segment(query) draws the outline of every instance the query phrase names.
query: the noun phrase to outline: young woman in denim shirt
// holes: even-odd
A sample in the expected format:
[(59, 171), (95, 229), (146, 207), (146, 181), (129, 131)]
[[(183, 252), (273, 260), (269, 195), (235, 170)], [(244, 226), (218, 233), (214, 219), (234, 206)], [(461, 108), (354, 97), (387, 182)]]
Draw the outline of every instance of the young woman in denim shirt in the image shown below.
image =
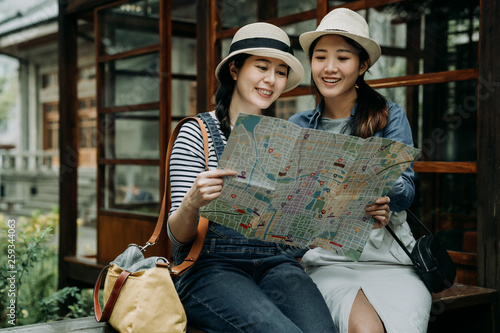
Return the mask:
[[(335, 332), (335, 327), (327, 307), (319, 290), (294, 257), (286, 252), (278, 244), (255, 240), (248, 240), (236, 231), (211, 222), (205, 240), (201, 255), (195, 265), (176, 281), (176, 287), (187, 314), (189, 324), (207, 332), (280, 332), (284, 333), (303, 332)], [(172, 208), (167, 225), (170, 239), (179, 247), (174, 256), (176, 263), (183, 260), (188, 253), (197, 230), (199, 209), (220, 195), (224, 177), (237, 175), (235, 171), (217, 169), (217, 154), (225, 144), (231, 128), (240, 112), (273, 115), (273, 103), (283, 91), (289, 91), (299, 84), (304, 74), (302, 65), (293, 55), (289, 39), (285, 32), (276, 26), (265, 23), (254, 23), (241, 28), (234, 36), (229, 54), (217, 67), (216, 75), (221, 84), (216, 96), (216, 110), (209, 113), (214, 127), (209, 132), (209, 171), (205, 171), (206, 166), (200, 129), (195, 121), (190, 121), (183, 125), (175, 142), (170, 161)]]
[[(339, 332), (426, 332), (430, 309), (431, 297), (425, 286), (416, 274), (410, 260), (384, 227), (389, 223), (398, 236), (411, 249), (415, 241), (407, 224), (405, 209), (409, 207), (414, 197), (413, 169), (410, 165), (396, 182), (388, 194), (366, 208), (366, 213), (377, 221), (358, 263), (347, 258), (317, 247), (306, 252), (301, 262), (307, 272), (319, 287), (329, 307)], [(302, 47), (310, 59), (313, 87), (322, 98), (316, 109), (294, 115), (288, 120), (304, 127), (357, 136), (364, 138), (375, 136), (388, 138), (413, 146), (411, 129), (404, 111), (399, 105), (387, 100), (368, 85), (364, 79), (364, 74), (378, 59), (381, 53), (379, 45), (369, 37), (369, 28), (363, 17), (348, 9), (343, 8), (334, 10), (325, 16), (316, 30), (302, 34), (299, 39)]]

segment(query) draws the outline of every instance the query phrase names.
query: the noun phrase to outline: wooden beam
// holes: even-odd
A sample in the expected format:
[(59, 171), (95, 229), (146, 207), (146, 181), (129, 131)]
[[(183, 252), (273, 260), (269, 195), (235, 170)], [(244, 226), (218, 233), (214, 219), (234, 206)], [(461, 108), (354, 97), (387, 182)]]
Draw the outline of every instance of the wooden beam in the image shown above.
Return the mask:
[(155, 166), (159, 166), (160, 162), (158, 159), (116, 159), (102, 158), (98, 158), (98, 164), (113, 165), (134, 165)]
[(104, 6), (117, 1), (115, 0), (73, 0), (71, 1), (60, 1), (60, 3), (66, 3), (67, 7), (64, 15), (80, 15), (84, 13), (93, 11), (97, 7)]
[(477, 166), (478, 171), (477, 186), (478, 245), (478, 285), (486, 287), (500, 289), (500, 213), (500, 159), (500, 63), (497, 58), (500, 53), (500, 26), (497, 21), (497, 15), (500, 11), (500, 2), (495, 0), (480, 0), (480, 14), (479, 69), (479, 75), (477, 96), (477, 117), (478, 121), (477, 136), (477, 147), (478, 151)]
[(461, 70), (438, 72), (422, 74), (410, 75), (405, 76), (372, 80), (368, 80), (367, 83), (374, 89), (399, 87), (406, 86), (423, 85), (458, 81), (471, 80), (477, 79), (478, 75), (477, 69), (465, 69)]
[(415, 161), (413, 165), (414, 172), (427, 173), (477, 173), (477, 168), (475, 162), (433, 162), (419, 161)]
[(113, 61), (114, 60), (127, 59), (131, 57), (142, 55), (149, 54), (149, 53), (158, 52), (160, 48), (160, 44), (154, 44), (156, 45), (152, 45), (134, 49), (120, 53), (115, 54), (111, 55), (101, 55), (97, 58), (97, 62), (101, 63)]
[(60, 1), (58, 21), (59, 29), (58, 43), (59, 57), (59, 82), (65, 84), (60, 84), (59, 91), (59, 150), (60, 154), (59, 189), (59, 212), (60, 216), (59, 229), (59, 287), (61, 288), (67, 285), (68, 272), (65, 265), (64, 256), (76, 256), (78, 205), (77, 207), (78, 169), (78, 135), (77, 126), (78, 122), (77, 109), (77, 77), (78, 69), (77, 36), (78, 30), (76, 17), (65, 14), (66, 8), (65, 2)]
[[(304, 21), (312, 19), (316, 19), (317, 11), (318, 10), (314, 9), (308, 11), (290, 15), (283, 17), (266, 20), (264, 22), (270, 23), (279, 26), (287, 25)], [(225, 29), (217, 32), (216, 39), (221, 39), (228, 38), (232, 37), (241, 27), (235, 27), (237, 28)]]
[(394, 3), (405, 1), (406, 0), (361, 0), (359, 1), (358, 1), (347, 3), (341, 5), (329, 7), (329, 11), (330, 11), (337, 8), (347, 8), (356, 11), (364, 9), (378, 7)]
[(196, 42), (197, 80), (196, 99), (197, 113), (200, 113), (208, 111), (210, 96), (210, 76), (215, 74), (208, 69), (212, 68), (210, 66), (211, 58), (213, 58), (213, 50), (211, 46), (211, 4), (212, 1), (201, 0), (197, 0), (196, 9), (197, 7), (197, 33), (196, 31), (197, 38)]
[[(375, 89), (400, 87), (433, 84), (469, 80), (474, 80), (478, 78), (478, 69), (465, 69), (463, 70), (458, 70), (445, 72), (441, 72), (421, 74), (403, 76), (373, 80), (368, 80), (367, 82), (371, 87)], [(312, 91), (310, 86), (299, 86), (291, 91), (281, 95), (281, 97), (289, 97), (311, 95)]]
[(313, 93), (312, 88), (309, 86), (299, 86), (290, 91), (282, 94), (280, 97), (281, 98), (291, 97), (300, 96), (312, 95)]
[(115, 113), (131, 111), (156, 110), (160, 108), (160, 103), (158, 102), (153, 102), (149, 103), (139, 104), (133, 105), (117, 106), (105, 107), (101, 107), (99, 111), (101, 113)]

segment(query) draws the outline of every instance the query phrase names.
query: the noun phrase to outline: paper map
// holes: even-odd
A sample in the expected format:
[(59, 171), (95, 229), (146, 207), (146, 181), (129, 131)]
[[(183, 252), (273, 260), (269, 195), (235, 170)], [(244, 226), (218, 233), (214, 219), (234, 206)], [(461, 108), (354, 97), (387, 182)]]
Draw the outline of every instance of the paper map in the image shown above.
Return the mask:
[(376, 137), (364, 139), (348, 135), (334, 134), (325, 131), (302, 128), (282, 119), (240, 113), (219, 163), (222, 169), (228, 168), (238, 171), (238, 176), (227, 177), (220, 197), (201, 209), (200, 215), (237, 231), (249, 238), (286, 244), (303, 248), (309, 245), (315, 245), (358, 261), (375, 221), (365, 213), (365, 207), (387, 193), (393, 184), (419, 153), (420, 150), (392, 140)]

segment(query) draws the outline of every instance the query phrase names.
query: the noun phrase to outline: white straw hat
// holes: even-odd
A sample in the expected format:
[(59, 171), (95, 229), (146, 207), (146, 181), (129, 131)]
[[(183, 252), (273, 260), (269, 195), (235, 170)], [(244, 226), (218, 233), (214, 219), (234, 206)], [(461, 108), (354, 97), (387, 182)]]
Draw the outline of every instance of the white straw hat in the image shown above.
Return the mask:
[(337, 8), (328, 13), (322, 20), (316, 30), (316, 31), (307, 32), (300, 35), (299, 41), (304, 51), (309, 55), (309, 49), (314, 40), (324, 35), (333, 34), (347, 37), (359, 43), (368, 53), (370, 60), (370, 67), (379, 59), (381, 52), (379, 44), (369, 37), (369, 28), (365, 19), (357, 13), (347, 8)]
[(286, 63), (289, 67), (289, 72), (286, 85), (283, 92), (289, 91), (299, 85), (304, 75), (304, 68), (298, 59), (293, 54), (293, 50), (288, 35), (280, 28), (272, 24), (259, 22), (246, 25), (239, 29), (234, 36), (229, 51), (229, 55), (222, 60), (218, 65), (215, 72), (217, 78), (220, 82), (219, 75), (220, 71), (223, 65), (235, 55), (244, 53), (253, 55), (269, 57), (279, 59)]

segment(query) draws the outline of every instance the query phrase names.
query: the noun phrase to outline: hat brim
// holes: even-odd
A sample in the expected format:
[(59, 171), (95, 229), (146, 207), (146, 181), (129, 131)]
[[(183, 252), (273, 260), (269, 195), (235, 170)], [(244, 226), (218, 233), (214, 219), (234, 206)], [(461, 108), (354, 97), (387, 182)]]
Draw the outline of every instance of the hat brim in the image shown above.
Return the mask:
[(304, 33), (300, 35), (299, 40), (301, 46), (305, 53), (309, 56), (309, 50), (312, 43), (318, 38), (324, 35), (338, 35), (347, 37), (355, 41), (361, 45), (367, 52), (370, 59), (370, 67), (373, 66), (380, 57), (381, 53), (381, 49), (378, 43), (373, 40), (373, 39), (346, 32), (335, 30), (337, 31), (313, 31)]
[(243, 54), (243, 53), (252, 55), (268, 57), (277, 59), (281, 60), (289, 66), (289, 71), (286, 84), (283, 92), (287, 92), (293, 89), (298, 86), (301, 82), (304, 75), (304, 69), (302, 65), (299, 60), (292, 55), (292, 54), (275, 49), (269, 48), (250, 48), (235, 51), (231, 53), (220, 62), (216, 68), (215, 73), (216, 77), (220, 82), (219, 75), (220, 71), (224, 64), (237, 54)]

